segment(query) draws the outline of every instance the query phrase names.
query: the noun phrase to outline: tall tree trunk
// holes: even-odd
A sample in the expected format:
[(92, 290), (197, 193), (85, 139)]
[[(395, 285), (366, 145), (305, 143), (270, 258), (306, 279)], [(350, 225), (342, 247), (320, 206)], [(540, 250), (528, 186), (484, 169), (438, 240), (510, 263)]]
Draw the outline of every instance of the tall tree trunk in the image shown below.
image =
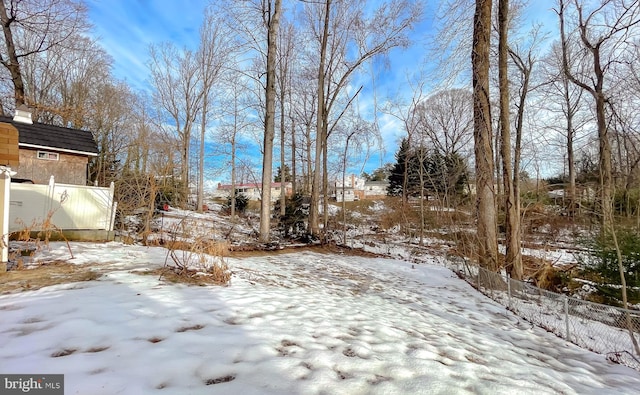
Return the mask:
[[(524, 110), (526, 103), (526, 98), (528, 93), (531, 68), (531, 61), (528, 67), (524, 66), (521, 70), (523, 77), (522, 85), (517, 114), (516, 127), (516, 135), (514, 151), (514, 160), (513, 183), (515, 216), (518, 218), (518, 245), (521, 246), (522, 236), (520, 188), (520, 169), (521, 157), (522, 135), (523, 128)], [(524, 269), (520, 250), (518, 256), (519, 257), (518, 262), (522, 270), (522, 276), (518, 279), (523, 279), (524, 275)]]
[[(323, 233), (326, 233), (328, 226), (328, 158), (328, 141), (327, 124), (328, 120), (325, 115), (325, 120), (323, 121), (322, 144), (322, 191), (323, 221)], [(324, 243), (324, 237), (323, 240)]]
[(231, 203), (230, 214), (233, 222), (235, 220), (236, 196), (236, 143), (235, 141), (236, 125), (234, 125), (234, 134), (232, 138), (231, 145)]
[[(313, 177), (313, 161), (312, 157), (313, 147), (311, 137), (311, 124), (306, 124), (306, 129), (306, 176), (304, 179), (304, 189), (305, 195), (312, 195), (312, 183), (311, 181)], [(317, 204), (315, 207), (317, 208)]]
[(286, 167), (285, 162), (285, 112), (284, 103), (285, 99), (284, 82), (282, 85), (282, 91), (280, 94), (281, 103), (280, 114), (280, 167), (281, 171), (280, 184), (280, 216), (284, 217), (286, 213), (286, 178), (287, 172), (285, 171)]
[(522, 258), (520, 251), (520, 223), (516, 207), (513, 180), (513, 172), (511, 156), (510, 104), (509, 95), (508, 64), (508, 0), (499, 0), (498, 7), (498, 26), (499, 32), (498, 55), (499, 92), (500, 98), (500, 150), (502, 161), (502, 178), (504, 194), (505, 226), (505, 241), (506, 247), (505, 266), (512, 278), (519, 280), (523, 278)]
[[(601, 208), (603, 229), (606, 228), (605, 224), (609, 219), (613, 220), (612, 205), (612, 185), (611, 144), (610, 145), (608, 129), (606, 123), (606, 115), (605, 111), (606, 99), (602, 90), (599, 90), (595, 96), (596, 102), (596, 112), (598, 133), (599, 145), (599, 165), (600, 177), (601, 199)], [(599, 84), (601, 86), (603, 78), (600, 73)]]
[(203, 99), (203, 107), (201, 121), (200, 141), (199, 162), (199, 172), (197, 198), (197, 211), (202, 213), (203, 209), (204, 187), (204, 169), (205, 147), (205, 140), (206, 122), (207, 108), (208, 102), (207, 97), (208, 95), (204, 94)]
[(15, 21), (8, 16), (4, 1), (0, 1), (0, 22), (2, 26), (7, 54), (7, 60), (4, 56), (0, 56), (5, 67), (9, 70), (14, 89), (15, 106), (16, 108), (25, 103), (25, 93), (23, 77), (17, 55), (17, 53), (12, 31), (11, 28), (11, 24)]
[[(563, 59), (563, 69), (565, 74), (570, 81), (592, 95), (595, 101), (595, 106), (599, 145), (600, 210), (602, 217), (601, 238), (606, 241), (607, 232), (611, 233), (617, 251), (619, 272), (621, 279), (621, 289), (624, 306), (626, 309), (627, 294), (623, 263), (616, 237), (612, 205), (613, 176), (612, 178), (611, 144), (609, 138), (605, 108), (607, 100), (604, 89), (605, 70), (611, 72), (611, 61), (603, 63), (601, 50), (610, 42), (618, 39), (614, 36), (619, 33), (628, 37), (630, 27), (637, 25), (640, 21), (633, 12), (637, 11), (637, 2), (625, 3), (602, 2), (602, 5), (585, 18), (583, 14), (583, 5), (574, 0), (574, 5), (578, 14), (578, 28), (583, 49), (587, 50), (592, 56), (592, 73), (586, 81), (581, 81), (571, 73), (566, 55)], [(604, 32), (598, 31), (596, 35), (592, 30), (596, 24), (594, 16), (598, 11), (607, 16), (602, 9), (608, 5), (618, 8), (621, 10), (621, 14), (629, 14), (631, 19), (620, 17), (611, 17), (606, 20), (613, 22)], [(561, 38), (564, 46), (567, 40), (564, 29), (565, 20), (564, 15), (564, 1), (560, 0), (557, 13), (560, 20), (560, 28)], [(640, 349), (634, 336), (630, 318), (626, 312), (628, 328), (636, 353), (640, 356)], [(601, 29), (603, 24), (596, 27)]]
[(191, 125), (189, 121), (185, 125), (183, 146), (181, 156), (182, 154), (181, 179), (182, 184), (181, 189), (182, 194), (181, 201), (185, 208), (189, 200), (189, 170), (190, 168), (189, 163), (190, 151), (191, 129)]
[(573, 123), (575, 108), (571, 101), (569, 87), (570, 80), (569, 76), (568, 44), (565, 36), (564, 17), (564, 0), (560, 0), (558, 13), (560, 20), (560, 25), (562, 66), (563, 74), (562, 78), (563, 86), (563, 97), (567, 110), (566, 115), (567, 149), (567, 156), (569, 176), (569, 192), (570, 208), (569, 213), (573, 218), (575, 215), (575, 210), (577, 202), (576, 197), (576, 179), (574, 153), (574, 137), (575, 133)]
[(236, 201), (236, 138), (238, 130), (238, 104), (236, 88), (234, 86), (234, 100), (233, 104), (234, 108), (233, 117), (233, 131), (231, 137), (231, 194), (230, 198), (231, 202), (230, 213), (232, 221), (235, 221)]
[[(346, 140), (342, 166), (342, 202), (341, 206), (342, 212), (342, 221), (343, 241), (343, 245), (347, 245), (347, 237), (346, 214), (346, 201), (345, 197), (346, 185), (347, 158), (349, 143), (350, 139), (352, 135), (349, 135)], [(352, 188), (355, 194), (355, 187), (352, 183)], [(337, 196), (337, 187), (336, 189), (336, 198)]]
[(567, 154), (569, 185), (569, 214), (572, 218), (575, 217), (575, 211), (577, 206), (576, 191), (576, 177), (574, 153), (574, 137), (575, 133), (573, 124), (574, 112), (569, 94), (569, 81), (563, 77), (564, 100), (567, 107), (566, 122), (567, 144)]
[(311, 235), (318, 236), (320, 232), (319, 227), (319, 210), (321, 171), (323, 148), (327, 141), (323, 139), (326, 128), (324, 111), (325, 105), (325, 67), (328, 37), (331, 0), (326, 0), (325, 7), (324, 21), (321, 40), (320, 53), (318, 68), (317, 95), (316, 136), (315, 164), (313, 174), (309, 221)]
[(480, 265), (494, 271), (499, 270), (498, 259), (494, 179), (494, 166), (492, 144), (492, 134), (489, 87), (490, 45), (492, 0), (476, 0), (476, 8), (474, 18), (473, 47), (471, 56), (473, 75), (474, 142), (477, 194), (476, 202), (478, 249), (478, 260)]
[(275, 86), (276, 78), (276, 54), (277, 38), (281, 6), (281, 0), (274, 0), (274, 4), (269, 0), (268, 5), (267, 63), (266, 90), (265, 94), (266, 98), (264, 142), (264, 150), (262, 178), (261, 204), (259, 233), (261, 242), (270, 242), (271, 191), (272, 168), (273, 158), (273, 143), (275, 132), (275, 106), (276, 90)]
[(425, 223), (425, 175), (425, 163), (427, 159), (425, 150), (422, 139), (420, 139), (419, 157), (418, 170), (419, 168), (420, 190), (420, 216), (419, 239), (419, 244), (421, 247), (424, 243)]
[(292, 177), (291, 181), (292, 185), (292, 193), (295, 195), (297, 191), (297, 181), (296, 183), (297, 177), (296, 156), (297, 144), (296, 146), (295, 127), (295, 119), (290, 115), (291, 129), (291, 164), (292, 162), (291, 171)]

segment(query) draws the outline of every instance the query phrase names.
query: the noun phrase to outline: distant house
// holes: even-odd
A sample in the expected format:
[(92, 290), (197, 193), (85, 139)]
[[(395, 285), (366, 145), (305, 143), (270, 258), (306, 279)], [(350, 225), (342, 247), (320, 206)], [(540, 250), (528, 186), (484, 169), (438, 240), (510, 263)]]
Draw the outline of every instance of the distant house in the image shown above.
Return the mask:
[[(257, 201), (261, 199), (262, 184), (258, 183), (253, 184), (235, 184), (236, 193), (240, 193), (246, 196), (251, 201)], [(215, 192), (214, 191), (214, 196), (220, 198), (226, 198), (231, 196), (232, 186), (229, 184), (225, 185), (223, 184), (219, 184)], [(275, 182), (271, 184), (271, 200), (276, 201), (281, 197), (281, 183)], [(285, 196), (289, 197), (293, 195), (292, 188), (292, 183), (288, 182), (285, 185)]]
[(82, 130), (61, 127), (32, 122), (30, 112), (18, 109), (14, 118), (0, 116), (0, 122), (13, 125), (19, 132), (19, 166), (11, 169), (17, 172), (12, 178), (16, 179), (29, 180), (37, 184), (48, 184), (51, 176), (55, 176), (56, 183), (82, 185), (87, 185), (88, 164), (89, 158), (98, 156), (98, 148), (91, 132)]
[(364, 198), (364, 188), (365, 180), (352, 174), (344, 179), (344, 187), (342, 177), (335, 181), (333, 186), (333, 190), (331, 194), (335, 201), (339, 202), (346, 201), (344, 202), (359, 200)]
[(348, 201), (384, 199), (387, 193), (388, 181), (368, 181), (354, 175), (345, 178), (344, 187), (341, 179), (334, 183), (334, 190), (332, 195), (337, 202)]
[(384, 199), (387, 195), (387, 190), (389, 185), (389, 181), (366, 181), (364, 187), (364, 199), (372, 200), (376, 199)]

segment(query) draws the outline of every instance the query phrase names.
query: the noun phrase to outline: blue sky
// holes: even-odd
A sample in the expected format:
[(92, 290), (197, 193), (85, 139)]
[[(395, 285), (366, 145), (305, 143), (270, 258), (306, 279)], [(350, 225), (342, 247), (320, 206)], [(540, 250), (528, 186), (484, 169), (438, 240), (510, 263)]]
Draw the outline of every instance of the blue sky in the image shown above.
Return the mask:
[(117, 78), (127, 81), (134, 89), (145, 89), (148, 72), (146, 64), (148, 57), (149, 45), (164, 42), (172, 42), (178, 45), (193, 48), (197, 45), (199, 27), (202, 21), (205, 2), (193, 0), (88, 0), (90, 20), (93, 26), (92, 33), (99, 41), (105, 49), (114, 59), (114, 73)]
[[(113, 72), (116, 77), (127, 82), (134, 90), (143, 90), (149, 88), (146, 82), (148, 75), (147, 62), (149, 45), (170, 41), (180, 47), (195, 49), (198, 39), (198, 30), (203, 18), (203, 10), (208, 2), (193, 0), (88, 0), (90, 20), (93, 26), (92, 33), (113, 58)], [(434, 17), (434, 8), (439, 4), (435, 1), (427, 1), (425, 20), (413, 34), (415, 44), (407, 50), (394, 50), (390, 57), (390, 68), (379, 71), (376, 81), (378, 104), (391, 92), (405, 94), (410, 98), (409, 88), (406, 83), (407, 75), (415, 71), (419, 68), (425, 53), (428, 33), (432, 31), (431, 25), (438, 22)], [(369, 172), (387, 162), (393, 162), (398, 141), (404, 134), (397, 121), (385, 114), (378, 113), (378, 120), (383, 137), (384, 153), (373, 155), (364, 169)], [(532, 0), (527, 13), (527, 20), (536, 20), (544, 24), (543, 30), (555, 29), (556, 17), (551, 8), (556, 1), (550, 0)], [(358, 103), (365, 110), (372, 108), (373, 98), (370, 90), (365, 89)], [(359, 173), (361, 165), (351, 170)]]

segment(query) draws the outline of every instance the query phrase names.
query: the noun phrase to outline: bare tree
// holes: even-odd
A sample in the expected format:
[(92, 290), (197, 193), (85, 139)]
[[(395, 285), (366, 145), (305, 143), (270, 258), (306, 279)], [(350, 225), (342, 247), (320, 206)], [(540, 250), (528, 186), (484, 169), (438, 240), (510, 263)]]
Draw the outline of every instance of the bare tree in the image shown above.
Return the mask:
[(3, 34), (2, 50), (0, 52), (0, 62), (10, 73), (14, 89), (15, 106), (28, 103), (29, 98), (25, 97), (24, 77), (21, 70), (21, 61), (26, 57), (49, 50), (64, 43), (77, 33), (85, 31), (88, 27), (86, 20), (86, 8), (83, 3), (70, 0), (2, 0), (0, 4), (0, 22)]
[(211, 110), (209, 107), (212, 100), (211, 96), (214, 86), (218, 81), (231, 54), (233, 46), (232, 35), (224, 29), (224, 25), (218, 18), (218, 14), (214, 12), (211, 8), (207, 8), (203, 22), (200, 28), (200, 46), (196, 55), (199, 68), (201, 88), (202, 111), (200, 117), (201, 122), (200, 133), (200, 145), (198, 175), (197, 211), (203, 212), (204, 180), (205, 142), (208, 115)]
[[(344, 111), (337, 108), (341, 101), (344, 110), (350, 106), (355, 96), (345, 90), (351, 77), (367, 62), (375, 57), (385, 55), (391, 48), (408, 46), (409, 41), (407, 35), (421, 15), (421, 4), (402, 0), (383, 2), (365, 12), (365, 1), (327, 0), (323, 2), (307, 2), (308, 22), (317, 41), (317, 51), (315, 56), (318, 57), (317, 80), (318, 96), (316, 120), (316, 151), (309, 222), (311, 234), (319, 235), (319, 212), (320, 190), (327, 194), (327, 140)], [(325, 197), (325, 227), (327, 222), (326, 197)], [(325, 177), (321, 178), (320, 167)]]
[(476, 0), (476, 8), (474, 18), (473, 45), (471, 54), (473, 91), (474, 127), (474, 144), (476, 171), (476, 205), (478, 245), (478, 259), (480, 265), (496, 272), (499, 267), (498, 257), (495, 196), (493, 180), (494, 169), (489, 84), (491, 18), (492, 0)]
[(106, 186), (117, 179), (123, 169), (123, 165), (126, 160), (127, 150), (133, 138), (130, 126), (134, 120), (134, 105), (136, 97), (125, 83), (111, 84), (107, 82), (99, 85), (98, 94), (94, 97), (95, 103), (91, 109), (91, 117), (87, 121), (85, 127), (92, 131), (98, 146), (99, 152), (90, 169), (91, 178), (99, 185)]
[(510, 97), (508, 68), (509, 48), (508, 40), (509, 22), (509, 0), (498, 0), (498, 33), (499, 37), (498, 48), (498, 70), (500, 101), (500, 155), (502, 159), (502, 181), (504, 193), (505, 227), (505, 242), (506, 246), (505, 263), (507, 270), (513, 278), (519, 280), (523, 279), (523, 270), (520, 246), (520, 220), (515, 193), (511, 151)]
[[(424, 95), (425, 83), (425, 79), (421, 74), (416, 82), (408, 81), (412, 91), (412, 95), (411, 102), (407, 104), (395, 103), (393, 108), (388, 108), (386, 111), (391, 115), (401, 121), (404, 130), (407, 134), (406, 140), (407, 146), (407, 151), (413, 150), (414, 145), (421, 145), (423, 142), (423, 136), (415, 137), (418, 133), (418, 129), (421, 125), (424, 130), (424, 125), (425, 117), (424, 108), (422, 104)], [(402, 172), (402, 189), (401, 210), (404, 222), (408, 222), (406, 215), (408, 207), (409, 188), (408, 187), (410, 176), (410, 157), (409, 152), (405, 152), (398, 159), (404, 162), (400, 164)], [(424, 216), (423, 198), (421, 201), (420, 219), (421, 223), (421, 240), (424, 232), (423, 225), (425, 221)], [(402, 152), (402, 142), (400, 149)]]
[(126, 158), (124, 162), (123, 171), (135, 174), (149, 174), (150, 163), (153, 147), (152, 141), (157, 129), (151, 114), (152, 114), (149, 97), (143, 94), (135, 95), (135, 100), (132, 104), (131, 111), (133, 112), (131, 122), (128, 126), (131, 128), (132, 135), (127, 150)]
[[(566, 46), (577, 34), (577, 41), (584, 50), (582, 61), (589, 62), (592, 71), (583, 73), (569, 67), (575, 64), (568, 56), (563, 56), (563, 69), (568, 79), (591, 95), (594, 99), (599, 145), (599, 165), (601, 190), (600, 201), (603, 226), (612, 213), (612, 171), (611, 150), (606, 109), (609, 98), (607, 93), (608, 85), (612, 83), (610, 74), (615, 73), (615, 62), (621, 55), (635, 46), (632, 37), (637, 35), (638, 26), (640, 22), (640, 1), (604, 0), (590, 11), (585, 10), (585, 2), (578, 0), (559, 0), (557, 11), (560, 23), (561, 41), (564, 49), (563, 53), (567, 54)], [(568, 18), (566, 5), (571, 2), (577, 18), (574, 32), (567, 32)]]
[(40, 122), (83, 129), (91, 121), (94, 114), (93, 107), (100, 104), (97, 98), (101, 93), (99, 89), (106, 84), (115, 84), (110, 74), (112, 60), (96, 41), (76, 34), (71, 42), (64, 45), (54, 47), (45, 52), (33, 54), (22, 59), (21, 69), (24, 80), (25, 93), (33, 113), (33, 118)]
[[(445, 158), (453, 159), (460, 158), (460, 163), (446, 163), (446, 167), (438, 180), (432, 179), (428, 181), (433, 185), (444, 186), (444, 193), (440, 196), (443, 207), (451, 203), (450, 198), (455, 189), (456, 182), (466, 170), (465, 162), (474, 153), (471, 148), (473, 137), (473, 122), (472, 95), (470, 91), (463, 89), (448, 89), (434, 94), (419, 104), (417, 109), (418, 113), (419, 132), (426, 141), (425, 145), (432, 148), (432, 152)], [(448, 168), (449, 165), (461, 165), (457, 168)]]
[(315, 143), (315, 136), (313, 129), (317, 107), (317, 101), (316, 92), (310, 84), (308, 79), (298, 75), (294, 85), (298, 87), (292, 100), (293, 116), (301, 132), (302, 144), (299, 160), (303, 164), (302, 169), (302, 174), (303, 184), (301, 190), (306, 195), (311, 195), (311, 190), (313, 174), (313, 158)]
[(268, 0), (266, 5), (263, 4), (263, 15), (264, 23), (267, 28), (266, 84), (265, 91), (265, 99), (266, 103), (264, 125), (264, 150), (262, 174), (262, 185), (260, 219), (260, 241), (267, 243), (270, 239), (271, 192), (272, 169), (273, 157), (273, 143), (275, 132), (276, 65), (277, 57), (277, 41), (281, 10), (281, 0)]
[(250, 118), (250, 109), (251, 105), (247, 103), (246, 94), (247, 90), (245, 80), (241, 73), (233, 70), (227, 76), (224, 91), (228, 93), (222, 98), (221, 109), (223, 116), (220, 127), (218, 129), (217, 138), (220, 146), (225, 147), (228, 143), (228, 149), (223, 149), (221, 153), (229, 157), (231, 184), (230, 206), (231, 214), (231, 218), (235, 220), (236, 200), (237, 169), (238, 167), (238, 151), (243, 148), (241, 141), (242, 134), (251, 125)]
[(150, 62), (151, 82), (154, 87), (153, 97), (158, 106), (171, 118), (175, 132), (179, 139), (181, 196), (185, 204), (189, 191), (189, 166), (191, 133), (202, 105), (202, 94), (199, 86), (200, 82), (199, 64), (194, 53), (188, 50), (179, 51), (172, 44), (164, 44), (159, 46), (150, 46)]
[(429, 142), (435, 149), (444, 154), (459, 154), (466, 157), (468, 148), (473, 138), (473, 121), (472, 98), (471, 92), (465, 89), (449, 89), (433, 94), (418, 105), (417, 109), (421, 131), (427, 135)]
[[(286, 180), (284, 177), (284, 170), (286, 166), (286, 120), (292, 121), (292, 117), (286, 114), (288, 108), (291, 112), (291, 102), (287, 107), (287, 100), (291, 101), (292, 77), (295, 48), (295, 34), (296, 32), (294, 24), (285, 24), (281, 30), (280, 28), (278, 51), (278, 88), (280, 107), (280, 168), (283, 175), (280, 181), (280, 216), (284, 216), (286, 207)], [(291, 141), (291, 149), (295, 151), (295, 134), (292, 126), (290, 135)], [(293, 176), (295, 181), (295, 154), (292, 154), (292, 160)]]
[[(564, 48), (560, 45), (555, 45), (544, 63), (550, 83), (545, 87), (545, 91), (549, 93), (545, 104), (546, 110), (552, 114), (556, 112), (561, 119), (552, 118), (550, 128), (558, 131), (564, 139), (563, 144), (566, 156), (568, 183), (568, 212), (571, 217), (575, 216), (575, 211), (579, 204), (576, 182), (576, 157), (575, 150), (578, 137), (578, 131), (584, 126), (585, 120), (580, 119), (579, 114), (583, 108), (582, 96), (584, 91), (579, 87), (570, 82), (563, 70), (563, 63), (568, 61), (566, 42)], [(522, 60), (519, 64), (524, 66), (526, 61)]]
[[(347, 245), (347, 220), (346, 222), (347, 211), (345, 195), (346, 189), (346, 179), (347, 169), (349, 165), (349, 158), (356, 158), (361, 151), (367, 151), (370, 145), (367, 138), (370, 134), (368, 130), (371, 126), (355, 114), (351, 114), (349, 121), (340, 132), (344, 141), (344, 149), (342, 155), (342, 209), (342, 218), (343, 244)], [(351, 185), (355, 193), (355, 185)]]

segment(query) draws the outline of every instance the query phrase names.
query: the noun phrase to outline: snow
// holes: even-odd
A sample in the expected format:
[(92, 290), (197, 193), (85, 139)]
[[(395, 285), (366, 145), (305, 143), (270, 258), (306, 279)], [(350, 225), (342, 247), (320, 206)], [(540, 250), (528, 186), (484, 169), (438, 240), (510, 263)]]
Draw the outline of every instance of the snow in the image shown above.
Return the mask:
[(160, 247), (130, 246), (114, 242), (105, 244), (72, 243), (73, 260), (64, 244), (52, 243), (47, 256), (99, 269), (105, 274), (96, 281), (50, 286), (39, 290), (0, 296), (0, 371), (4, 373), (65, 373), (65, 394), (199, 394), (222, 393), (263, 394), (558, 394), (632, 394), (640, 387), (640, 374), (626, 367), (607, 362), (604, 356), (584, 350), (529, 324), (477, 292), (446, 268), (397, 260), (304, 251), (226, 260), (234, 274), (230, 286), (194, 286), (166, 283), (142, 271), (163, 266), (167, 251)]
[(522, 254), (525, 255), (535, 257), (559, 266), (575, 264), (577, 262), (575, 254), (576, 254), (575, 249), (571, 250), (562, 248), (556, 248), (552, 249), (546, 248), (537, 249), (531, 248), (522, 248)]

